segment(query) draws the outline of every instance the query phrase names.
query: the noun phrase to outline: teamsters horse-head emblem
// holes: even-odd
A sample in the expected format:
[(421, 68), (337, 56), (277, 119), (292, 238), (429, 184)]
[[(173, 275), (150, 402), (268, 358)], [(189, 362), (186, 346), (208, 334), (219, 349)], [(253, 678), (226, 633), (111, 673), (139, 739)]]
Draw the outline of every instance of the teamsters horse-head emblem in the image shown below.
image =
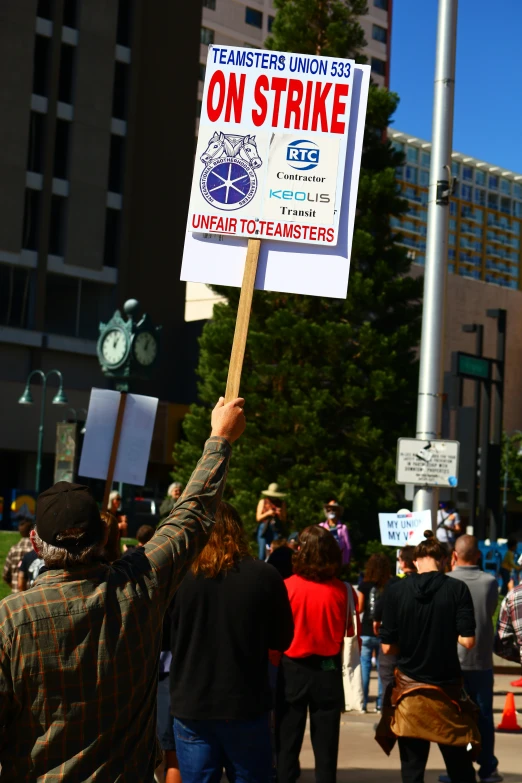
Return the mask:
[(255, 170), (262, 166), (262, 160), (258, 152), (255, 137), (250, 135), (244, 136), (215, 132), (209, 142), (207, 148), (200, 158), (205, 167), (201, 175), (200, 186), (203, 197), (213, 206), (221, 210), (230, 211), (238, 209), (248, 204), (254, 197), (257, 190), (257, 179)]

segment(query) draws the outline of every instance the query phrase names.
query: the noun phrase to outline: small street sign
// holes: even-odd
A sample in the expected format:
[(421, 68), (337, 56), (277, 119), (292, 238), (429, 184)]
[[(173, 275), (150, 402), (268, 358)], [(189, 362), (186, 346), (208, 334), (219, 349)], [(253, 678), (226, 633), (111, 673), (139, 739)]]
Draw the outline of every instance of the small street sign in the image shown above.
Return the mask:
[(461, 377), (482, 380), (489, 380), (491, 376), (491, 368), (492, 362), (490, 359), (461, 352), (456, 352), (457, 361), (456, 374)]
[(401, 484), (410, 484), (418, 486), (451, 487), (456, 487), (458, 483), (459, 442), (448, 440), (424, 440), (412, 438), (399, 438), (397, 446), (396, 483)]

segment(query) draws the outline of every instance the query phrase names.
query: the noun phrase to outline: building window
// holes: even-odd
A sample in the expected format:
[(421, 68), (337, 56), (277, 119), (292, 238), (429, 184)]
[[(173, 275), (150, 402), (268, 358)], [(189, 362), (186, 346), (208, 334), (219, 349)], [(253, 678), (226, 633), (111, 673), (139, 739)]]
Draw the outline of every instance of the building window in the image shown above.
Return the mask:
[(486, 200), (486, 191), (478, 188), (475, 188), (474, 193), (474, 199), (475, 203), (481, 205), (481, 206), (485, 206)]
[(374, 24), (372, 28), (372, 38), (377, 41), (386, 44), (387, 42), (387, 29), (381, 26)]
[(216, 10), (216, 0), (203, 0), (203, 7), (212, 10)]
[(199, 66), (199, 80), (203, 82), (205, 81), (206, 70), (206, 66), (204, 63), (200, 63)]
[(200, 43), (204, 45), (212, 45), (214, 42), (214, 30), (205, 27), (201, 27), (200, 32)]
[(272, 33), (273, 24), (276, 18), (270, 15), (269, 14), (267, 25), (269, 34), (271, 31)]
[(48, 97), (49, 87), (50, 64), (51, 52), (51, 39), (46, 37), (37, 35), (35, 41), (33, 63), (33, 93), (41, 96)]
[(44, 329), (51, 333), (69, 336), (76, 336), (78, 332), (79, 284), (79, 279), (75, 277), (48, 273), (46, 277), (46, 300)]
[(410, 147), (412, 146), (408, 147), (407, 152), (406, 158), (408, 163), (412, 163), (417, 164), (418, 160), (418, 149), (415, 147)]
[(521, 199), (522, 199), (522, 185), (518, 183), (514, 183), (513, 186), (513, 194), (514, 198)]
[(511, 183), (510, 181), (505, 179), (501, 179), (500, 185), (501, 193), (508, 195), (512, 194), (511, 193)]
[(124, 155), (124, 138), (117, 135), (111, 135), (109, 169), (108, 191), (122, 194), (123, 190)]
[(63, 25), (70, 28), (76, 29), (78, 26), (78, 0), (64, 0), (63, 15)]
[(61, 43), (60, 69), (59, 76), (58, 101), (68, 104), (73, 104), (73, 91), (75, 64), (76, 47)]
[(489, 189), (493, 189), (498, 190), (499, 180), (498, 176), (493, 175), (489, 175), (489, 179), (488, 184)]
[(41, 210), (41, 191), (26, 189), (25, 194), (24, 217), (23, 225), (22, 248), (35, 251), (38, 251), (39, 233)]
[(420, 185), (425, 187), (429, 186), (429, 171), (420, 169), (419, 174), (419, 183)]
[(119, 263), (120, 244), (121, 232), (121, 210), (106, 208), (105, 232), (104, 247), (104, 265), (110, 267), (117, 267)]
[(133, 0), (119, 0), (118, 5), (117, 30), (116, 44), (126, 47), (131, 47), (133, 12)]
[(417, 169), (414, 167), (410, 166), (406, 166), (406, 181), (412, 184), (417, 184)]
[(37, 17), (53, 21), (53, 0), (38, 0), (37, 7)]
[(371, 70), (377, 74), (385, 77), (386, 71), (386, 62), (378, 58), (372, 57), (371, 60)]
[(451, 169), (453, 178), (454, 177), (459, 177), (459, 163), (454, 161), (453, 160)]
[(245, 23), (258, 28), (262, 28), (263, 22), (263, 12), (253, 9), (247, 6), (245, 9)]
[(457, 205), (455, 201), (450, 201), (450, 206), (449, 204), (450, 210), (450, 215), (455, 216), (457, 215)]
[(66, 211), (66, 206), (67, 198), (53, 194), (51, 198), (51, 210), (49, 232), (49, 243), (48, 250), (49, 254), (64, 257), (65, 255), (65, 233)]
[(112, 117), (118, 119), (123, 120), (127, 120), (129, 87), (129, 79), (130, 69), (128, 64), (117, 61), (115, 63), (112, 108)]
[(506, 197), (501, 197), (501, 203), (500, 210), (502, 213), (507, 215), (511, 215), (511, 199)]
[(99, 321), (107, 321), (111, 316), (113, 309), (112, 295), (114, 290), (112, 286), (96, 282), (85, 280), (80, 280), (80, 287), (78, 325), (78, 336), (81, 338), (95, 340), (99, 334)]
[(388, 0), (374, 0), (374, 6), (378, 8), (383, 10), (388, 11)]
[(429, 169), (430, 167), (431, 160), (431, 156), (430, 152), (425, 151), (421, 151), (420, 164), (422, 166)]
[(70, 143), (71, 123), (61, 119), (57, 119), (56, 124), (56, 128), (54, 156), (53, 176), (60, 179), (68, 179), (68, 168)]
[(497, 210), (498, 208), (498, 196), (494, 194), (490, 193), (488, 193), (488, 208)]
[(21, 328), (27, 327), (27, 311), (32, 270), (2, 263), (0, 266), (0, 322), (2, 325)]
[(455, 246), (455, 243), (456, 239), (454, 234), (449, 234), (448, 239), (448, 244), (451, 246)]
[(475, 169), (475, 182), (476, 184), (481, 186), (485, 186), (486, 182), (486, 177), (485, 172), (479, 169)]
[(522, 217), (522, 203), (520, 202), (513, 202), (513, 216), (516, 217)]
[(29, 140), (28, 146), (27, 171), (43, 174), (44, 160), (45, 139), (46, 115), (35, 112), (31, 112), (30, 117)]
[(473, 171), (472, 167), (464, 165), (462, 167), (462, 178), (464, 181), (471, 182), (473, 181)]
[(472, 188), (468, 185), (462, 185), (461, 188), (461, 197), (463, 200), (470, 201), (472, 200)]

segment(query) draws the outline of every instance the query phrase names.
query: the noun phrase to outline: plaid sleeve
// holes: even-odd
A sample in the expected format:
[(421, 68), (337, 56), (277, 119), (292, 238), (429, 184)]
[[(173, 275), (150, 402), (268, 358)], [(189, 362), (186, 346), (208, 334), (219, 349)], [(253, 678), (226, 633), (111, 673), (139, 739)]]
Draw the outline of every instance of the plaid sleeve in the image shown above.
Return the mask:
[(11, 585), (11, 575), (13, 564), (12, 559), (13, 561), (13, 553), (11, 548), (7, 554), (4, 566), (3, 573), (3, 579), (7, 584)]
[(158, 528), (155, 535), (145, 547), (145, 554), (155, 573), (166, 602), (170, 603), (178, 586), (195, 557), (203, 547), (214, 522), (216, 511), (224, 490), (231, 448), (227, 440), (220, 437), (212, 437), (206, 442), (203, 454), (185, 490), (168, 517)]
[(0, 629), (0, 743), (3, 742), (4, 732), (10, 721), (12, 716), (13, 700), (14, 696), (10, 660), (11, 645), (4, 633)]

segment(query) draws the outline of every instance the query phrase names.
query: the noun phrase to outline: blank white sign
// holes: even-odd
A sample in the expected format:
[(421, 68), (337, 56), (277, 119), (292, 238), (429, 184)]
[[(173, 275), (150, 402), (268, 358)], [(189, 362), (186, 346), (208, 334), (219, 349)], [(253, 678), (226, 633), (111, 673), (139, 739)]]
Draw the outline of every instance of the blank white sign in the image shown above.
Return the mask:
[[(140, 486), (144, 485), (145, 481), (158, 402), (157, 398), (127, 393), (127, 398), (114, 474), (114, 481)], [(107, 476), (121, 394), (116, 391), (92, 388), (79, 470), (79, 475), (87, 477), (105, 480)]]

